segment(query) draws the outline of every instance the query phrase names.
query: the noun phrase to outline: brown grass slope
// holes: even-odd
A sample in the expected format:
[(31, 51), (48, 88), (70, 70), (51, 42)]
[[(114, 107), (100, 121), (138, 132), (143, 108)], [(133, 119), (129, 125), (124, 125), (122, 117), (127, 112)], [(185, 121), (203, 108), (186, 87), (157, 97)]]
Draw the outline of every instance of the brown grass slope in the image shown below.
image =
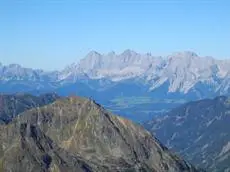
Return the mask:
[(169, 152), (167, 148), (160, 144), (158, 140), (141, 127), (123, 118), (114, 115), (104, 109), (93, 101), (84, 98), (76, 97), (70, 97), (58, 100), (51, 104), (29, 110), (21, 114), (9, 124), (0, 126), (0, 171), (25, 171), (29, 172), (36, 171), (44, 171), (63, 172), (67, 171), (104, 172), (192, 172), (198, 171), (192, 166), (175, 155)]

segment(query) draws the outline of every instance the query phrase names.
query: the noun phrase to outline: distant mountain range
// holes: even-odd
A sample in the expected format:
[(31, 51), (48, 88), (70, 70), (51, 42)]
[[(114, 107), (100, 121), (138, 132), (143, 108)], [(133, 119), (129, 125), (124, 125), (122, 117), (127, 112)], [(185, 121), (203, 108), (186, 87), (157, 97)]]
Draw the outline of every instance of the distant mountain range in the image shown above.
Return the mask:
[[(211, 57), (200, 57), (196, 54), (192, 52), (183, 52), (175, 53), (166, 57), (154, 56), (149, 53), (145, 54), (140, 54), (131, 50), (127, 50), (120, 54), (113, 52), (106, 54), (102, 54), (92, 51), (77, 63), (73, 63), (64, 69), (59, 71), (46, 72), (42, 70), (37, 70), (24, 68), (16, 64), (12, 64), (7, 66), (0, 65), (0, 92), (12, 93), (19, 92), (28, 92), (34, 94), (39, 94), (52, 91), (56, 92), (61, 95), (65, 95), (76, 94), (81, 96), (92, 97), (99, 102), (115, 112), (127, 114), (134, 114), (134, 116), (126, 116), (139, 122), (140, 118), (135, 118), (136, 113), (142, 114), (142, 119), (148, 119), (152, 116), (147, 111), (155, 112), (167, 110), (172, 107), (178, 106), (181, 102), (205, 98), (214, 97), (220, 95), (229, 95), (230, 91), (230, 60), (218, 60)], [(170, 99), (161, 109), (150, 107), (148, 102), (143, 105), (147, 107), (145, 112), (139, 109), (133, 110), (131, 105), (127, 107), (120, 106), (122, 101), (131, 96), (135, 99), (141, 98), (145, 99), (151, 99), (150, 103), (154, 101), (158, 103), (153, 107), (158, 107), (159, 103), (163, 99)], [(115, 104), (114, 103), (117, 99), (121, 100)], [(168, 103), (173, 100), (175, 103)]]
[[(1, 111), (9, 107), (11, 111), (5, 115), (9, 114), (10, 119), (12, 115), (11, 110), (16, 114), (12, 120), (6, 124), (0, 124), (0, 172), (10, 172), (14, 171), (21, 172), (111, 172), (194, 172), (203, 171), (195, 168), (190, 164), (172, 153), (147, 131), (140, 126), (135, 124), (128, 120), (112, 114), (93, 101), (85, 98), (75, 97), (69, 97), (56, 100), (54, 95), (46, 95), (42, 97), (44, 98), (25, 95), (15, 96), (10, 94), (9, 97), (4, 96), (0, 99), (6, 103), (0, 109)], [(29, 108), (25, 107), (23, 112), (17, 108), (18, 102), (22, 102), (24, 108), (27, 103)], [(36, 105), (40, 104), (43, 102), (41, 107), (30, 108), (32, 103)], [(33, 101), (25, 103), (29, 98)], [(11, 103), (7, 100), (12, 96)]]
[(154, 135), (162, 141), (165, 145), (173, 150), (177, 151), (180, 155), (194, 164), (213, 172), (226, 172), (230, 171), (230, 111), (230, 98), (223, 96), (212, 99), (206, 99), (198, 101), (188, 103), (172, 110), (162, 115), (156, 116), (149, 122), (143, 125)]

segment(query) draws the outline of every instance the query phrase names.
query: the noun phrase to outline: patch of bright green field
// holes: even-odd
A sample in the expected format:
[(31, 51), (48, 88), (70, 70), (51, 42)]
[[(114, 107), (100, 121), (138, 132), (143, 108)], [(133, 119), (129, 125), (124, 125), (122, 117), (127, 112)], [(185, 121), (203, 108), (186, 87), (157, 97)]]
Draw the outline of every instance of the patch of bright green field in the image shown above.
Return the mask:
[(137, 97), (131, 96), (133, 97), (117, 97), (109, 101), (110, 102), (104, 106), (109, 110), (113, 111), (115, 113), (125, 116), (125, 117), (137, 122), (150, 120), (154, 114), (160, 113), (168, 110), (186, 102), (185, 100), (162, 99), (154, 99), (150, 97)]
[(168, 104), (166, 103), (172, 103), (181, 104), (186, 102), (185, 100), (181, 99), (182, 100), (165, 99), (154, 99), (150, 97), (118, 97), (109, 101), (114, 105), (122, 107), (123, 106), (125, 107), (134, 105), (149, 104), (164, 103)]

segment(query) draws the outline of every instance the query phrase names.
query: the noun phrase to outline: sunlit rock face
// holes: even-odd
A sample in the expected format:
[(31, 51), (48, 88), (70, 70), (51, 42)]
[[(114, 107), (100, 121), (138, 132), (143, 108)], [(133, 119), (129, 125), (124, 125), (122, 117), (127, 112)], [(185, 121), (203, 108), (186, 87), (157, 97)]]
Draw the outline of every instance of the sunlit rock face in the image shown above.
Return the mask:
[[(230, 94), (230, 60), (218, 60), (211, 57), (201, 57), (195, 53), (189, 51), (173, 53), (167, 56), (155, 56), (149, 53), (138, 53), (132, 50), (126, 50), (120, 53), (111, 52), (104, 54), (93, 51), (89, 52), (84, 58), (67, 66), (63, 70), (46, 72), (47, 71), (25, 68), (17, 64), (7, 65), (0, 65), (0, 92), (5, 93), (29, 93), (34, 95), (38, 95), (50, 92), (55, 92), (62, 96), (77, 95), (92, 98), (112, 111), (117, 112), (125, 117), (137, 122), (141, 122), (152, 119), (156, 113), (168, 111), (174, 107), (178, 107), (182, 102), (186, 102)], [(138, 107), (128, 103), (126, 107), (120, 106), (123, 101), (131, 97), (134, 99), (148, 99), (152, 101), (143, 104), (141, 101)], [(119, 98), (121, 102), (116, 102)]]
[(173, 154), (148, 132), (140, 126), (135, 124), (130, 121), (118, 116), (115, 116), (101, 107), (93, 101), (85, 98), (74, 97), (63, 98), (42, 107), (37, 107), (26, 111), (20, 114), (8, 124), (4, 124), (0, 126), (0, 171), (29, 171), (63, 171), (106, 172), (110, 171), (126, 172), (130, 171), (163, 172), (167, 171), (174, 172), (186, 171), (191, 172), (199, 171), (188, 163)]
[[(118, 54), (111, 52), (107, 54), (103, 54), (93, 51), (89, 52), (85, 57), (78, 62), (74, 63), (59, 71), (46, 72), (42, 70), (37, 70), (26, 68), (16, 64), (6, 65), (0, 65), (0, 91), (5, 92), (28, 92), (35, 93), (53, 90), (57, 90), (70, 84), (74, 84), (80, 82), (86, 83), (90, 82), (89, 87), (93, 89), (96, 93), (100, 89), (104, 89), (109, 90), (111, 82), (115, 84), (119, 84), (125, 81), (129, 82), (130, 80), (135, 81), (144, 87), (148, 87), (147, 91), (153, 92), (159, 89), (164, 89), (165, 94), (170, 94), (174, 93), (186, 95), (193, 94), (195, 98), (204, 98), (229, 93), (230, 83), (230, 60), (217, 60), (211, 57), (199, 57), (196, 53), (187, 51), (174, 53), (167, 56), (154, 56), (149, 53), (141, 54), (131, 50), (126, 50), (122, 53)], [(106, 80), (109, 84), (103, 83), (99, 88), (92, 84), (91, 80), (96, 81)]]

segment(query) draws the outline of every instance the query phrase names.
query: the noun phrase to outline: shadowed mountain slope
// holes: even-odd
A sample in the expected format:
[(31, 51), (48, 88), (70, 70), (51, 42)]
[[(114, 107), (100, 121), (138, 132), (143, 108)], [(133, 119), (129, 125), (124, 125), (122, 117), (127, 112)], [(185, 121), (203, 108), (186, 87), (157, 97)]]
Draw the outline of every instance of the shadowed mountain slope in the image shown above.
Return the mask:
[(206, 169), (210, 171), (216, 171), (221, 172), (226, 171), (230, 171), (230, 165), (229, 167), (230, 157), (230, 98), (222, 96), (214, 99), (207, 99), (199, 101), (193, 102), (188, 103), (182, 106), (160, 116), (156, 116), (153, 120), (144, 125), (150, 131), (158, 138), (168, 147), (178, 152), (182, 156), (194, 164)]
[(7, 123), (9, 122), (20, 113), (21, 113), (32, 108), (41, 106), (54, 102), (57, 98), (58, 100), (59, 96), (55, 94), (46, 94), (39, 96), (34, 96), (27, 94), (17, 94), (11, 95), (4, 94), (0, 95), (0, 123)]

